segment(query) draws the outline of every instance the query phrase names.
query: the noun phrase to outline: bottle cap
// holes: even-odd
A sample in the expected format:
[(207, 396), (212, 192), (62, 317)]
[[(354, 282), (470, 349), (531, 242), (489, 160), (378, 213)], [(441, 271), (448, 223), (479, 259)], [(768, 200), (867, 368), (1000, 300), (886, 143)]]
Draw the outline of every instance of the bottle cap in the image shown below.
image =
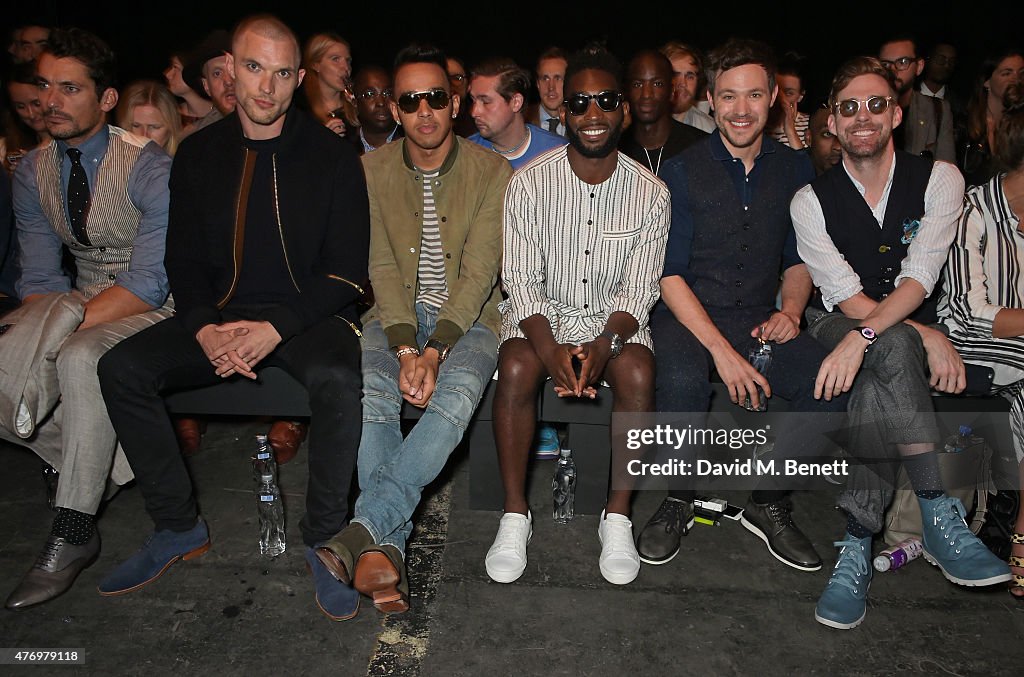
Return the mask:
[(273, 480), (273, 475), (271, 474), (262, 474), (261, 477), (261, 481), (267, 483), (272, 482)]
[(256, 437), (255, 435), (257, 444), (266, 444), (268, 441), (268, 436), (265, 434), (257, 434)]
[(568, 458), (570, 457), (572, 452), (570, 448), (566, 447), (567, 448), (561, 448), (560, 451), (560, 457), (563, 458)]
[(968, 425), (964, 424), (959, 426), (959, 433), (961, 436), (968, 437), (972, 435), (973, 431), (972, 427)]

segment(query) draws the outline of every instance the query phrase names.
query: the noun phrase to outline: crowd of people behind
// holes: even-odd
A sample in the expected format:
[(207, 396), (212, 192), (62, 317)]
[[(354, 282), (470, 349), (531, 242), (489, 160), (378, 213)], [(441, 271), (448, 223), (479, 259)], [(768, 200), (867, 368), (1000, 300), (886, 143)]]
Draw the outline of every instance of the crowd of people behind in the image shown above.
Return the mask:
[[(115, 55), (101, 38), (80, 29), (22, 26), (12, 35), (0, 199), (2, 326), (0, 390), (18, 411), (0, 413), (0, 438), (29, 447), (43, 459), (55, 518), (42, 553), (5, 602), (15, 610), (59, 597), (101, 553), (96, 511), (134, 478), (155, 528), (138, 552), (112, 569), (99, 584), (100, 595), (130, 594), (211, 547), (184, 459), (201, 445), (202, 421), (169, 418), (162, 395), (282, 367), (308, 389), (310, 421), (274, 421), (269, 435), (279, 462), (290, 462), (308, 434), (309, 477), (301, 531), (319, 609), (334, 621), (352, 618), (363, 596), (387, 614), (410, 608), (405, 552), (422, 489), (436, 478), (460, 441), (494, 375), (493, 422), (505, 502), (484, 566), (492, 581), (511, 584), (525, 573), (533, 519), (526, 493), (527, 464), (559, 453), (558, 430), (536, 419), (541, 388), (566, 398), (612, 397), (615, 413), (660, 412), (699, 426), (706, 420), (715, 373), (736, 405), (754, 409), (775, 396), (807, 415), (799, 431), (780, 431), (775, 448), (823, 456), (836, 415), (851, 421), (842, 443), (855, 468), (837, 499), (847, 518), (833, 568), (813, 614), (825, 626), (851, 630), (866, 617), (873, 545), (903, 467), (921, 511), (924, 556), (951, 582), (972, 587), (1009, 582), (1012, 595), (1024, 599), (1024, 514), (1017, 517), (1010, 562), (999, 560), (967, 527), (965, 506), (942, 485), (932, 391), (1006, 396), (1018, 463), (1024, 458), (1024, 117), (1024, 53), (1008, 48), (985, 60), (969, 99), (951, 89), (957, 46), (897, 35), (837, 68), (826, 102), (806, 102), (799, 58), (756, 40), (733, 38), (706, 53), (679, 41), (636, 51), (624, 66), (598, 43), (571, 54), (552, 46), (539, 54), (533, 72), (505, 57), (468, 64), (427, 44), (405, 46), (390, 66), (354, 66), (350, 44), (331, 31), (302, 42), (279, 18), (260, 14), (205, 36), (191, 51), (172, 56), (163, 78), (118, 86)], [(648, 565), (669, 564), (695, 521), (695, 486), (673, 486), (645, 525), (634, 534), (631, 487), (613, 482), (599, 524), (599, 572), (610, 584), (627, 585)], [(751, 492), (739, 521), (781, 565), (813, 573), (824, 561), (793, 519), (790, 491), (765, 480)], [(771, 371), (761, 374), (745, 356), (766, 343), (774, 349)], [(424, 409), (414, 428), (402, 434), (402, 403)], [(692, 444), (673, 453), (692, 462), (700, 449)], [(349, 487), (355, 475), (360, 490), (350, 511)]]

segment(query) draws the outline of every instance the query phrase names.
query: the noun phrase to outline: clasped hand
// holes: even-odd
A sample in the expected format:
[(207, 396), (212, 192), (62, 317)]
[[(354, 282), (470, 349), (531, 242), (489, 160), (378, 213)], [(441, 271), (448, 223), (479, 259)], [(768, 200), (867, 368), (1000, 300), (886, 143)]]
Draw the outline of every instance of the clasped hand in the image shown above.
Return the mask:
[(276, 348), (281, 343), (281, 337), (271, 323), (263, 321), (240, 320), (217, 325), (213, 324), (205, 325), (196, 335), (197, 340), (219, 376), (225, 378), (236, 373), (248, 378), (255, 380), (256, 374), (253, 368)]

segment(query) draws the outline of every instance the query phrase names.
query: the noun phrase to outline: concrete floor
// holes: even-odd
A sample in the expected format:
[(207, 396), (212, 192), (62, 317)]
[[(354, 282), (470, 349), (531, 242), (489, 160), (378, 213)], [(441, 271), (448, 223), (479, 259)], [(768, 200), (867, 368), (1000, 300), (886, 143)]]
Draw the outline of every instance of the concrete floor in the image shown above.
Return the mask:
[[(385, 618), (366, 601), (355, 620), (332, 624), (316, 608), (298, 534), (306, 475), (305, 450), (280, 472), (286, 499), (290, 549), (274, 561), (259, 558), (249, 461), (251, 439), (266, 423), (213, 422), (200, 453), (189, 462), (214, 545), (203, 558), (179, 564), (148, 588), (119, 598), (102, 598), (94, 589), (103, 575), (140, 545), (151, 529), (138, 489), (129, 486), (108, 503), (99, 522), (104, 546), (99, 559), (65, 596), (31, 610), (0, 613), (0, 646), (81, 649), (86, 657), (84, 666), (0, 667), (1, 675), (325, 674), (376, 675), (872, 675), (899, 673), (966, 675), (1020, 675), (1024, 660), (1024, 607), (1000, 588), (976, 590), (952, 585), (922, 559), (874, 579), (868, 616), (863, 626), (845, 633), (815, 623), (812, 611), (835, 556), (830, 542), (843, 530), (829, 490), (796, 494), (795, 517), (827, 561), (823, 571), (805, 574), (778, 563), (758, 540), (733, 521), (719, 527), (695, 526), (677, 559), (662, 567), (644, 566), (636, 582), (622, 588), (605, 583), (598, 572), (597, 516), (581, 516), (568, 525), (556, 525), (549, 519), (549, 461), (536, 468), (530, 488), (536, 523), (526, 573), (516, 584), (502, 585), (489, 581), (482, 564), (500, 514), (468, 510), (469, 463), (460, 449), (446, 473), (428, 492), (409, 553), (413, 598), (410, 613)], [(51, 525), (37, 459), (25, 450), (3, 445), (0, 450), (7, 486), (0, 499), (0, 578), (5, 596), (33, 561)], [(661, 495), (644, 494), (635, 499), (638, 529), (660, 502)]]

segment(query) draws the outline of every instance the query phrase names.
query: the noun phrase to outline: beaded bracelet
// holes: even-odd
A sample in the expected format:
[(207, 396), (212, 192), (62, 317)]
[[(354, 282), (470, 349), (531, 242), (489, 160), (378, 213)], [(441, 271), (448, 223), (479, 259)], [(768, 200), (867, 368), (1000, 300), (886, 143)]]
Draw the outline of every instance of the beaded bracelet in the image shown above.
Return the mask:
[(414, 355), (419, 356), (420, 352), (417, 348), (411, 347), (405, 347), (396, 351), (396, 357), (400, 359), (406, 355)]

